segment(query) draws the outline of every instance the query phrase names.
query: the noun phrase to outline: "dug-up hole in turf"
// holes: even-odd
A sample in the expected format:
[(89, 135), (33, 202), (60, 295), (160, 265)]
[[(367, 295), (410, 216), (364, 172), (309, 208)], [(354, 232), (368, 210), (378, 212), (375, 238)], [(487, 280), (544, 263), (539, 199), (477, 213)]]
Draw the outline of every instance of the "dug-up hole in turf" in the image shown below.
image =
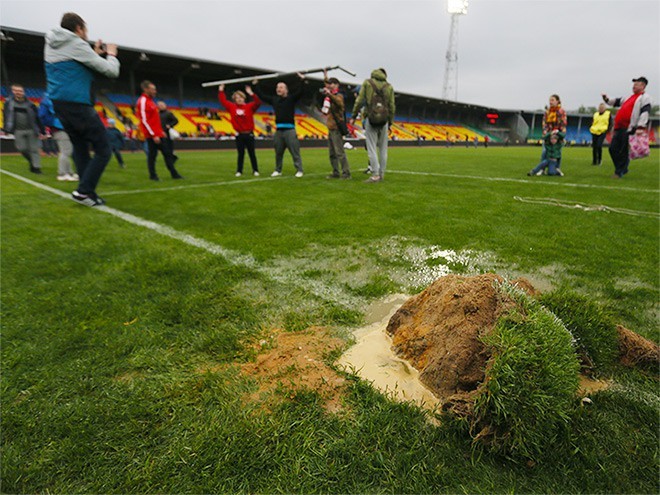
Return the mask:
[[(390, 320), (411, 297), (403, 294), (395, 294), (373, 303), (366, 309), (366, 325), (353, 331), (356, 343), (339, 358), (338, 365), (368, 381), (377, 389), (396, 400), (413, 402), (423, 408), (434, 412), (439, 410), (447, 399), (445, 394), (436, 394), (420, 380), (420, 372), (395, 352), (392, 337), (386, 332)], [(584, 375), (579, 375), (578, 396), (585, 396), (609, 388), (613, 381), (597, 379)], [(468, 384), (457, 387), (457, 392), (462, 388), (467, 391), (476, 390), (483, 379), (472, 380), (472, 385)], [(477, 326), (493, 326), (495, 322), (493, 318), (480, 319), (476, 318)], [(531, 284), (523, 280), (517, 282), (531, 293), (536, 292)], [(475, 312), (464, 306), (461, 310), (467, 319), (469, 314)], [(479, 354), (475, 346), (467, 346), (469, 354)], [(463, 305), (477, 307), (468, 300), (462, 300)]]
[(392, 346), (392, 340), (385, 330), (391, 318), (410, 297), (402, 294), (395, 294), (373, 303), (367, 309), (365, 318), (366, 325), (352, 331), (356, 343), (345, 352), (337, 361), (337, 365), (347, 371), (354, 373), (391, 398), (403, 402), (412, 402), (423, 408), (435, 412), (441, 405), (441, 401), (419, 379), (419, 371), (412, 366), (409, 362), (396, 355)]
[[(272, 410), (276, 405), (294, 397), (298, 392), (313, 391), (320, 399), (325, 410), (330, 413), (340, 413), (344, 411), (344, 404), (342, 399), (347, 381), (328, 364), (328, 356), (344, 347), (346, 342), (324, 327), (311, 327), (301, 331), (289, 332), (275, 327), (268, 331), (252, 345), (255, 357), (252, 361), (238, 365), (240, 374), (254, 382), (257, 387), (244, 398), (262, 410)], [(206, 366), (197, 371), (201, 373), (220, 371), (227, 366)]]

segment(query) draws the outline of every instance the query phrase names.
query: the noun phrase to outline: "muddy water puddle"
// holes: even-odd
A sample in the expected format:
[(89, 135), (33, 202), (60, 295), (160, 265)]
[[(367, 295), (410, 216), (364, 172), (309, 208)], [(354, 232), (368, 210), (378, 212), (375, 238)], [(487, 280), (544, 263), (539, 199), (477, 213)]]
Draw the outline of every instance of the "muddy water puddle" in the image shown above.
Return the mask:
[(385, 331), (390, 318), (410, 296), (396, 294), (388, 297), (371, 305), (367, 311), (366, 326), (356, 329), (353, 333), (357, 343), (340, 357), (337, 363), (349, 371), (353, 371), (364, 380), (371, 382), (374, 387), (397, 400), (402, 401), (410, 401), (424, 408), (431, 410), (439, 407), (440, 402), (419, 380), (419, 372), (403, 360), (397, 357), (391, 349), (391, 339)]

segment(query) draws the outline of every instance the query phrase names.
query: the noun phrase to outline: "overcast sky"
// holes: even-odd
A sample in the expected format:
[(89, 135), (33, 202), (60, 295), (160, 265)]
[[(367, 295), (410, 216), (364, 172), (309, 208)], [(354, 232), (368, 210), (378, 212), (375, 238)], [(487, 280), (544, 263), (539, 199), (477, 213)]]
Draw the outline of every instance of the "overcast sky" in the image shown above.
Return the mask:
[[(358, 73), (357, 79), (337, 72), (336, 76), (348, 82), (361, 82), (376, 67), (386, 67), (390, 81), (398, 91), (441, 98), (450, 25), (445, 0), (164, 0), (62, 1), (0, 0), (0, 24), (43, 33), (58, 25), (63, 12), (74, 11), (87, 21), (90, 38), (116, 43), (125, 46), (254, 67), (290, 71), (339, 64)], [(541, 109), (552, 92), (560, 95), (566, 109), (597, 105), (603, 90), (612, 96), (630, 94), (632, 77), (645, 76), (651, 81), (648, 89), (656, 105), (660, 99), (660, 0), (470, 0), (468, 14), (460, 18), (458, 33), (458, 101), (509, 109)]]

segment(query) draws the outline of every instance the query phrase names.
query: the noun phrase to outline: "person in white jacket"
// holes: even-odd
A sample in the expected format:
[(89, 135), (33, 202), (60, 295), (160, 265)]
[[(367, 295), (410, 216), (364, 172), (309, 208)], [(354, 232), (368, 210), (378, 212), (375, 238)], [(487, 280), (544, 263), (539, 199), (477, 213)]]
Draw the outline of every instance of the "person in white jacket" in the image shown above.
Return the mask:
[[(106, 45), (99, 39), (93, 47), (88, 43), (86, 22), (76, 13), (65, 13), (62, 18), (60, 27), (54, 29), (47, 33), (44, 53), (45, 69), (47, 81), (47, 91), (53, 103), (54, 109), (73, 145), (73, 159), (79, 175), (79, 184), (77, 190), (72, 193), (72, 198), (79, 203), (88, 206), (103, 206), (104, 202), (96, 193), (96, 187), (111, 156), (111, 149), (104, 126), (94, 107), (95, 99), (91, 88), (96, 73), (113, 78), (119, 77), (120, 64), (117, 58), (117, 46), (113, 44)], [(90, 144), (94, 152), (94, 156), (90, 157)]]
[(633, 79), (632, 95), (626, 98), (609, 98), (605, 93), (601, 94), (605, 103), (614, 107), (621, 106), (614, 119), (613, 135), (609, 150), (615, 169), (613, 178), (622, 178), (628, 171), (630, 161), (629, 154), (629, 136), (633, 134), (641, 134), (646, 133), (651, 109), (651, 97), (644, 92), (649, 81), (644, 77)]

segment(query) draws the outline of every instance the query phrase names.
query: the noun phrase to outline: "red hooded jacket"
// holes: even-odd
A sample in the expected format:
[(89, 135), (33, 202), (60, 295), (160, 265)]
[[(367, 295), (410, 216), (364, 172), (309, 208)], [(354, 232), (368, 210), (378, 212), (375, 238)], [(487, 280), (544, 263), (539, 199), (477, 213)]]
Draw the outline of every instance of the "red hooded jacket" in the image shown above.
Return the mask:
[(161, 124), (159, 110), (153, 99), (144, 93), (137, 99), (136, 110), (136, 114), (139, 120), (140, 128), (142, 133), (146, 139), (151, 139), (155, 137), (161, 138), (165, 137)]
[(231, 122), (235, 131), (242, 134), (254, 132), (254, 114), (261, 104), (259, 97), (255, 93), (252, 97), (254, 100), (243, 105), (238, 105), (235, 103), (228, 100), (227, 99), (224, 91), (219, 91), (218, 95), (220, 103), (228, 110), (231, 116)]

